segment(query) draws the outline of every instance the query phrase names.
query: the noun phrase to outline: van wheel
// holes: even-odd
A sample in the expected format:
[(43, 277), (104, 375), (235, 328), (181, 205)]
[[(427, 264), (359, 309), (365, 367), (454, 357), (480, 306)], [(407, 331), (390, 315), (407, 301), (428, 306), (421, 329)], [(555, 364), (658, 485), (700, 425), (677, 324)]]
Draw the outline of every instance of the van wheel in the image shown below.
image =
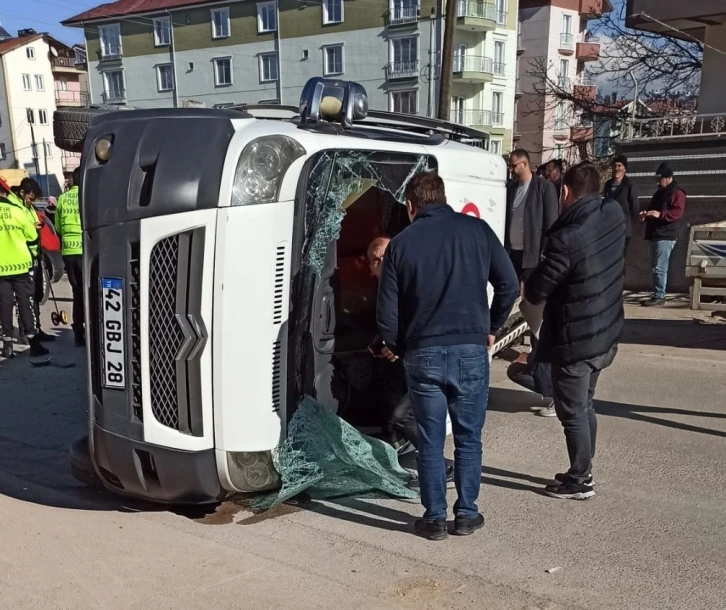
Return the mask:
[(48, 278), (52, 276), (53, 272), (53, 268), (49, 258), (43, 253), (43, 266), (41, 267), (42, 275), (42, 299), (40, 304), (43, 305), (48, 301), (50, 294), (50, 284), (51, 280)]
[(115, 109), (109, 108), (64, 108), (55, 111), (53, 121), (54, 139), (56, 146), (63, 150), (71, 152), (82, 152), (84, 143), (84, 139), (92, 118), (97, 115), (115, 111)]
[(71, 444), (69, 455), (70, 468), (72, 476), (78, 481), (87, 486), (97, 489), (104, 489), (103, 483), (96, 473), (92, 462), (90, 456), (88, 445), (88, 435), (78, 439)]

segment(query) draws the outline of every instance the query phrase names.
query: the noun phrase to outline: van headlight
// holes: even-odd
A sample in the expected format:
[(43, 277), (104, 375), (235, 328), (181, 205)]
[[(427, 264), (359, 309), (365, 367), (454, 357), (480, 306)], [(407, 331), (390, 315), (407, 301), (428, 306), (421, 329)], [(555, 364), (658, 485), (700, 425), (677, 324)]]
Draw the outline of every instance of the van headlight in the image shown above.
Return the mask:
[(232, 193), (231, 206), (262, 204), (278, 201), (279, 192), (284, 175), (294, 161), (307, 153), (304, 148), (296, 141), (286, 136), (279, 135), (261, 137), (250, 142), (244, 149), (241, 155), (236, 169)]

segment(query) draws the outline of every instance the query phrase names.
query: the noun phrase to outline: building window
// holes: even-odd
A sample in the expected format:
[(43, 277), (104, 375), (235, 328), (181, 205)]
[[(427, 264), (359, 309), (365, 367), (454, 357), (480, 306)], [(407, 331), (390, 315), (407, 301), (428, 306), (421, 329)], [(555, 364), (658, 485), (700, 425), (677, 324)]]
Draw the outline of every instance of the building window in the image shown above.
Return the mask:
[(213, 60), (214, 66), (215, 86), (219, 87), (222, 86), (228, 86), (233, 84), (232, 69), (232, 60), (229, 56), (225, 58), (217, 58)]
[(32, 89), (31, 80), (31, 76), (28, 74), (24, 74), (22, 75), (23, 83), (23, 89), (27, 91), (33, 90)]
[(326, 76), (343, 74), (344, 72), (343, 45), (337, 45), (333, 46), (324, 47), (324, 75)]
[(569, 79), (570, 67), (570, 63), (568, 59), (561, 59), (560, 64), (558, 76), (558, 85), (560, 89), (567, 90), (569, 89), (570, 77)]
[(104, 89), (103, 96), (105, 101), (109, 103), (121, 103), (125, 101), (126, 94), (125, 89), (124, 74), (122, 70), (112, 70), (103, 72), (103, 77)]
[(562, 15), (562, 26), (561, 33), (564, 35), (572, 35), (572, 15), (566, 13)]
[(44, 79), (43, 75), (40, 75), (36, 74), (35, 76), (35, 80), (36, 90), (39, 91), (44, 91)]
[(500, 140), (490, 140), (489, 145), (489, 151), (492, 153), (499, 155), (501, 154), (501, 147), (502, 141)]
[(35, 124), (35, 117), (34, 110), (30, 108), (26, 109), (26, 116), (28, 124), (32, 124), (31, 125)]
[(334, 24), (343, 22), (343, 0), (323, 0), (322, 4), (323, 10), (323, 24)]
[(417, 114), (417, 102), (418, 92), (415, 90), (406, 90), (402, 91), (394, 91), (390, 93), (390, 108), (393, 112), (409, 114)]
[(462, 72), (466, 69), (465, 63), (466, 63), (467, 48), (466, 44), (456, 44), (454, 52), (454, 66), (453, 71), (457, 73)]
[(171, 24), (170, 17), (162, 17), (153, 19), (154, 33), (154, 42), (155, 46), (169, 46), (171, 43)]
[(156, 67), (157, 73), (157, 86), (159, 92), (171, 91), (174, 87), (173, 69), (171, 64), (164, 64)]
[(493, 92), (492, 97), (492, 126), (500, 126), (504, 123), (503, 108), (503, 92)]
[(47, 115), (47, 111), (39, 108), (38, 113), (39, 125), (47, 125), (48, 123)]
[(265, 33), (277, 31), (277, 6), (275, 1), (257, 4), (258, 33)]
[(29, 59), (34, 60), (35, 58), (35, 49), (32, 47), (27, 47), (26, 50), (26, 57)]
[(68, 91), (68, 83), (67, 79), (61, 77), (58, 81), (60, 91)]
[(556, 106), (555, 119), (555, 130), (560, 131), (564, 130), (566, 128), (565, 115), (565, 101), (559, 101)]
[(75, 65), (87, 63), (86, 62), (86, 53), (85, 49), (75, 48), (74, 50), (75, 60)]
[(390, 46), (390, 54), (392, 62), (389, 72), (392, 77), (418, 77), (418, 37), (400, 37), (391, 39)]
[(461, 124), (465, 124), (465, 98), (461, 97), (453, 97), (451, 107), (451, 120), (456, 123)]
[(229, 8), (222, 8), (220, 9), (215, 9), (211, 10), (212, 38), (215, 39), (226, 38), (230, 36), (230, 17)]
[(6, 158), (7, 154), (6, 150), (6, 146), (4, 143), (0, 143), (0, 160), (2, 160)]
[(494, 59), (493, 70), (494, 74), (501, 76), (505, 76), (505, 61), (506, 55), (505, 42), (501, 41), (495, 41), (494, 52)]
[(496, 0), (496, 19), (499, 24), (505, 24), (507, 19), (507, 0)]
[(120, 24), (107, 25), (99, 26), (100, 43), (101, 53), (101, 58), (119, 58), (122, 54), (122, 50), (120, 28)]
[(48, 158), (52, 158), (52, 146), (48, 143), (44, 143), (44, 149), (45, 157)]
[(554, 145), (553, 158), (556, 159), (562, 159), (563, 151), (563, 144), (559, 143), (558, 143)]
[(260, 82), (274, 82), (278, 80), (278, 58), (277, 53), (267, 53), (259, 55), (259, 68)]

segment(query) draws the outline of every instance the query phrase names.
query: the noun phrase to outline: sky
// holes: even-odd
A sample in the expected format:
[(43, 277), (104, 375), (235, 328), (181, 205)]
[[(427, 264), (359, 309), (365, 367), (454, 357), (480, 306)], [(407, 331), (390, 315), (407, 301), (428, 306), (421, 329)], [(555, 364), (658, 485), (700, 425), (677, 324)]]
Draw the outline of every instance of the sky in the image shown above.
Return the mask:
[(12, 35), (16, 37), (18, 29), (32, 28), (39, 32), (46, 32), (55, 38), (69, 45), (83, 42), (83, 34), (82, 30), (60, 26), (60, 21), (66, 19), (105, 2), (101, 0), (0, 0), (0, 21), (5, 29)]

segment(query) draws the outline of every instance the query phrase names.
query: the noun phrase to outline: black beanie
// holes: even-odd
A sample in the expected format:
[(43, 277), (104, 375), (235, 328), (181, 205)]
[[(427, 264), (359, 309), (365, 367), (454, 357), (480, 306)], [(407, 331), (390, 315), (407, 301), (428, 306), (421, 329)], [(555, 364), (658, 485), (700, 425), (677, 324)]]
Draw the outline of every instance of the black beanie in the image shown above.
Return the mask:
[(661, 163), (656, 172), (656, 175), (661, 178), (671, 178), (675, 175), (671, 166), (666, 162)]
[(617, 163), (618, 163), (622, 164), (625, 168), (627, 171), (628, 162), (628, 158), (624, 155), (619, 155), (615, 156), (612, 163), (613, 165)]

